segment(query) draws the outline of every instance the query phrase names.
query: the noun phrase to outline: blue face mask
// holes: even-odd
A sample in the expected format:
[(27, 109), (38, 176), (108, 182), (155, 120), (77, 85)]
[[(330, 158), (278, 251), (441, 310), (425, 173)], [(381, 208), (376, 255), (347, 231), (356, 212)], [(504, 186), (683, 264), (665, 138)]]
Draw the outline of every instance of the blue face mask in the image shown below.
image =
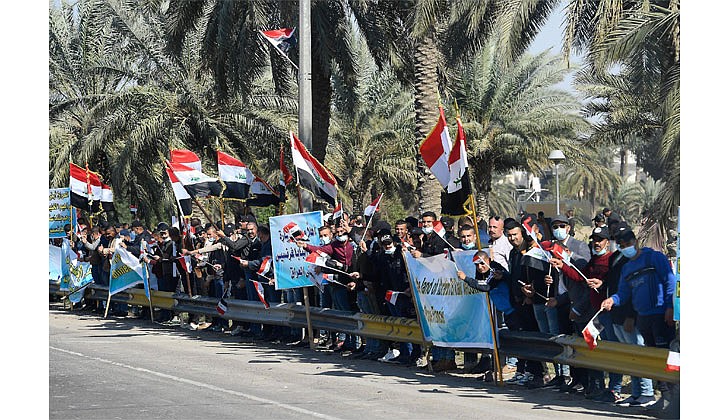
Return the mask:
[(330, 243), (331, 241), (332, 240), (328, 237), (320, 237), (322, 244), (326, 245)]
[(626, 257), (631, 259), (633, 257), (637, 254), (637, 251), (634, 245), (624, 248), (619, 248), (621, 253)]
[(386, 254), (390, 255), (394, 253), (396, 249), (396, 247), (392, 247), (388, 249), (384, 249), (385, 254)]
[(462, 248), (466, 250), (470, 250), (475, 248), (475, 243), (464, 244), (463, 242), (462, 247)]
[(593, 249), (592, 253), (597, 256), (601, 256), (603, 255), (607, 252), (607, 248), (604, 248), (600, 251), (594, 251)]
[(556, 228), (558, 229), (553, 229), (553, 233), (555, 238), (558, 240), (562, 240), (566, 239), (567, 235), (566, 228)]

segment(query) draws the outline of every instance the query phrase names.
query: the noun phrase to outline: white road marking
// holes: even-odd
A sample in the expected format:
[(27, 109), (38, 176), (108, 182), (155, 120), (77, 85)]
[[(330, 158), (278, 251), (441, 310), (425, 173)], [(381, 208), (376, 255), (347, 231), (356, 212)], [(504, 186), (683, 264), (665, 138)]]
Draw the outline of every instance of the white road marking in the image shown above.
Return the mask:
[(218, 387), (214, 385), (204, 383), (151, 370), (144, 368), (136, 367), (121, 363), (101, 358), (86, 355), (72, 351), (49, 346), (53, 350), (97, 361), (108, 364), (154, 375), (160, 377), (214, 391), (222, 392), (254, 401), (262, 403), (269, 404), (288, 410), (309, 416), (323, 419), (334, 420), (341, 420), (339, 418), (312, 411), (299, 407), (236, 391)]

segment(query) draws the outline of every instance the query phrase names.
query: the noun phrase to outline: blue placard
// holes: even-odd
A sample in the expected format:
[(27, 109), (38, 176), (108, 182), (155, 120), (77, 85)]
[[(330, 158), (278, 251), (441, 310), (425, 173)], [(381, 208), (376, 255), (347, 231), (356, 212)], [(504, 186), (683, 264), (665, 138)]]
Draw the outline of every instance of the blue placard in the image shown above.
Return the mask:
[(269, 218), (270, 225), (273, 266), (277, 290), (310, 286), (315, 286), (310, 277), (314, 267), (304, 261), (309, 252), (297, 246), (290, 236), (289, 231), (286, 227), (293, 223), (302, 230), (308, 239), (308, 243), (312, 245), (320, 245), (318, 228), (323, 226), (323, 215), (321, 211), (277, 216)]
[(455, 253), (457, 265), (444, 255), (439, 255), (426, 258), (415, 258), (405, 252), (410, 279), (413, 285), (412, 294), (420, 316), (420, 320), (425, 340), (437, 346), (459, 348), (493, 348), (493, 337), (485, 294), (473, 289), (457, 277), (458, 267), (470, 276), (474, 275), (475, 269), (472, 263), (472, 257), (476, 251), (464, 251)]
[(680, 208), (678, 208), (677, 240), (677, 247), (675, 267), (674, 268), (675, 272), (676, 284), (674, 295), (674, 300), (673, 304), (674, 308), (674, 315), (673, 317), (674, 321), (680, 321)]
[(63, 227), (67, 224), (75, 225), (76, 221), (76, 213), (72, 207), (70, 201), (70, 188), (58, 188), (56, 189), (49, 189), (49, 238), (62, 238), (67, 237)]

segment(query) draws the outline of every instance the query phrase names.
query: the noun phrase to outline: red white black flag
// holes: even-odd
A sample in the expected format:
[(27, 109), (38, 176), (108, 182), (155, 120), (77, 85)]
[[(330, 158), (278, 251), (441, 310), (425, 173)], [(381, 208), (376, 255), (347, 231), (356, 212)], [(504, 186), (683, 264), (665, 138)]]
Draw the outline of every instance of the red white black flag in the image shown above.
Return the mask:
[(312, 156), (298, 138), (290, 131), (290, 137), (293, 161), (298, 177), (298, 184), (303, 187), (312, 192), (315, 197), (335, 206), (337, 195), (337, 182), (334, 177), (317, 159)]
[(450, 182), (449, 154), (452, 148), (451, 140), (442, 107), (440, 107), (440, 114), (437, 123), (420, 147), (420, 153), (424, 161), (432, 173), (446, 190)]
[(193, 152), (189, 150), (183, 149), (175, 149), (170, 151), (171, 159), (171, 163), (178, 163), (201, 172), (202, 172), (202, 165), (200, 160), (198, 156)]
[(192, 215), (192, 199), (190, 195), (176, 176), (174, 172), (169, 166), (165, 168), (170, 180), (175, 198), (178, 203), (181, 212), (183, 216), (188, 217)]
[(220, 178), (225, 184), (226, 187), (223, 193), (223, 198), (243, 200), (248, 198), (250, 186), (253, 182), (254, 176), (251, 170), (241, 161), (223, 152), (217, 151), (218, 165), (218, 170)]
[(176, 177), (191, 196), (200, 197), (205, 197), (212, 196), (219, 197), (223, 189), (221, 181), (217, 179), (206, 175), (200, 171), (179, 163), (169, 162), (169, 167), (174, 173)]
[(460, 216), (470, 214), (472, 210), (466, 209), (466, 205), (469, 201), (472, 191), (469, 176), (467, 157), (467, 150), (464, 130), (462, 126), (459, 116), (456, 120), (458, 129), (456, 140), (449, 155), (448, 164), (450, 176), (446, 191), (442, 193), (441, 198), (442, 214), (453, 216)]

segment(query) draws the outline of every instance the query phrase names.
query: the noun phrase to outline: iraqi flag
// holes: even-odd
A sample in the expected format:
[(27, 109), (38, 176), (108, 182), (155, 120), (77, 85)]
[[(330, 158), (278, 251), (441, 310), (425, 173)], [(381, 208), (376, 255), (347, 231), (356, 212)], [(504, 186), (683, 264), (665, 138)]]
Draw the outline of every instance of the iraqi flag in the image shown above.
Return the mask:
[(193, 152), (189, 150), (183, 149), (176, 149), (170, 151), (171, 159), (171, 163), (178, 163), (201, 172), (202, 172), (202, 165), (200, 160), (198, 156)]
[(250, 196), (246, 202), (246, 205), (250, 207), (266, 207), (272, 205), (278, 205), (281, 201), (281, 194), (277, 192), (266, 182), (262, 179), (254, 175), (254, 179), (249, 191)]
[(582, 334), (587, 344), (591, 350), (595, 349), (597, 346), (597, 340), (601, 332), (604, 328), (595, 316), (586, 326), (582, 331)]
[(448, 163), (450, 174), (450, 180), (445, 192), (442, 193), (441, 198), (442, 213), (452, 216), (460, 216), (469, 214), (472, 212), (465, 208), (470, 199), (472, 192), (469, 176), (467, 157), (467, 149), (464, 131), (459, 116), (456, 120), (458, 129), (456, 140), (449, 155)]
[(295, 28), (282, 28), (280, 29), (271, 30), (265, 31), (260, 31), (263, 37), (271, 43), (275, 48), (279, 49), (282, 53), (287, 53), (294, 44), (295, 46), (295, 38), (294, 36)]
[(298, 177), (298, 184), (303, 187), (312, 192), (315, 197), (328, 203), (334, 207), (336, 203), (337, 193), (337, 182), (332, 174), (307, 151), (305, 147), (291, 130), (290, 135), (293, 161)]
[(101, 194), (101, 200), (100, 198), (101, 206), (105, 212), (115, 212), (115, 208), (113, 202), (113, 192), (110, 186), (102, 183), (101, 186), (102, 187)]
[(187, 217), (192, 215), (192, 199), (190, 195), (184, 187), (170, 167), (165, 168), (170, 180), (175, 198), (179, 206), (181, 212), (183, 216)]
[(445, 227), (444, 226), (441, 221), (435, 221), (434, 220), (433, 225), (434, 232), (438, 234), (441, 238), (445, 239), (446, 231)]
[(449, 154), (452, 148), (451, 140), (444, 114), (443, 108), (440, 106), (440, 115), (437, 123), (428, 135), (420, 147), (420, 153), (424, 161), (432, 173), (446, 190), (450, 182)]
[(334, 209), (333, 213), (332, 214), (332, 221), (335, 225), (342, 219), (343, 215), (343, 210), (342, 205), (339, 201)]
[(218, 171), (220, 179), (225, 183), (226, 187), (223, 193), (223, 198), (243, 200), (248, 198), (250, 186), (254, 180), (254, 176), (251, 170), (241, 161), (218, 150), (217, 154), (218, 164)]
[(70, 175), (71, 205), (82, 210), (89, 210), (94, 213), (99, 211), (102, 194), (102, 185), (97, 174), (87, 169), (84, 169), (70, 162)]
[[(521, 222), (523, 227), (526, 231), (528, 236), (532, 238), (534, 241), (538, 242), (538, 239), (537, 234), (534, 229), (535, 225), (535, 221), (534, 219), (533, 221), (531, 216), (529, 216)], [(534, 223), (533, 227), (530, 223)]]
[(188, 256), (182, 256), (177, 258), (181, 266), (182, 270), (187, 272), (188, 273), (192, 273), (192, 263), (191, 258), (188, 254)]
[(680, 353), (678, 352), (669, 351), (668, 357), (667, 359), (665, 371), (671, 371), (680, 372)]
[(254, 283), (255, 289), (260, 301), (264, 304), (264, 305), (267, 310), (270, 306), (265, 299), (264, 289), (262, 283), (258, 281), (252, 280), (250, 280)]
[(257, 271), (257, 275), (265, 277), (267, 277), (267, 274), (271, 272), (272, 265), (271, 258), (272, 257), (265, 257), (262, 261), (260, 267)]
[(222, 316), (223, 315), (228, 311), (227, 303), (224, 298), (220, 298), (220, 299), (216, 307), (217, 312)]
[(290, 242), (299, 241), (308, 241), (308, 237), (302, 229), (294, 222), (290, 222), (283, 227), (283, 233), (288, 236)]
[(221, 181), (215, 178), (206, 175), (200, 171), (178, 163), (169, 162), (169, 166), (186, 191), (192, 196), (197, 197), (205, 197), (212, 196), (219, 197), (223, 190)]
[(390, 304), (395, 305), (398, 298), (398, 297), (402, 292), (393, 291), (391, 290), (387, 290), (385, 296), (385, 300), (390, 303)]
[(378, 198), (371, 202), (371, 204), (366, 207), (363, 212), (365, 216), (370, 217), (376, 212), (379, 207), (381, 200), (383, 196), (383, 192)]
[(322, 267), (327, 267), (326, 262), (329, 258), (328, 254), (320, 251), (314, 251), (307, 256), (305, 260), (306, 262)]

